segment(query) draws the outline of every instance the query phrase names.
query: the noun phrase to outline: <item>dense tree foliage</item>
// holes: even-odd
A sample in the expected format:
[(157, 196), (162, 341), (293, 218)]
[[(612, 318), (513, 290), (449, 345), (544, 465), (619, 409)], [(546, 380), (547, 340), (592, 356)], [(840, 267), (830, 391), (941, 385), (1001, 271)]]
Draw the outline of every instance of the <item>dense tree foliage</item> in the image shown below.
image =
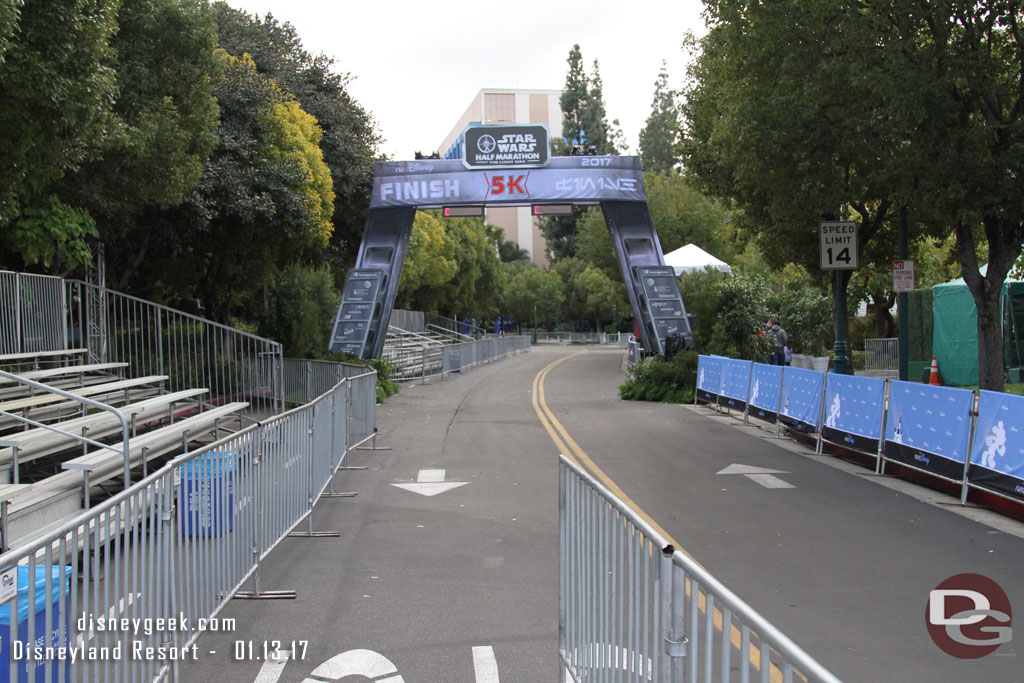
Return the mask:
[[(936, 3), (889, 0), (867, 4), (836, 0), (811, 5), (793, 0), (766, 4), (744, 0), (710, 0), (707, 4), (710, 31), (700, 43), (684, 108), (687, 124), (684, 161), (709, 192), (737, 200), (746, 230), (756, 237), (770, 264), (778, 267), (791, 260), (816, 270), (815, 225), (824, 218), (854, 218), (860, 222), (860, 250), (882, 234), (896, 207), (909, 205), (916, 235), (955, 230), (963, 273), (978, 303), (982, 386), (1002, 388), (1001, 341), (998, 332), (998, 290), (1024, 239), (1019, 208), (1024, 171), (1021, 89), (1024, 54), (1017, 3), (944, 1)], [(979, 225), (988, 243), (988, 277), (979, 276), (975, 237)]]
[(216, 38), (212, 17), (205, 3), (170, 0), (122, 0), (117, 17), (118, 29), (110, 42), (117, 89), (105, 136), (82, 164), (61, 183), (61, 192), (76, 205), (86, 208), (99, 226), (100, 238), (107, 246), (109, 269), (116, 274), (115, 284), (132, 285), (145, 254), (136, 247), (146, 242), (146, 231), (152, 229), (142, 217), (149, 212), (180, 205), (194, 188), (216, 142), (218, 109), (213, 90), (222, 69), (214, 54)]
[(424, 212), (416, 212), (396, 301), (399, 308), (416, 309), (426, 306), (430, 306), (429, 310), (436, 310), (432, 307), (442, 302), (428, 299), (428, 293), (425, 288), (430, 287), (430, 295), (436, 295), (441, 287), (451, 280), (459, 270), (455, 258), (455, 244), (440, 221), (432, 215)]
[(500, 264), (497, 251), (487, 236), (482, 220), (477, 218), (442, 218), (437, 211), (417, 212), (397, 298), (401, 307), (440, 313), (456, 319), (467, 317), (483, 318), (497, 315), (501, 285)]
[(0, 248), (8, 262), (73, 267), (88, 258), (87, 238), (96, 234), (92, 219), (59, 197), (54, 184), (88, 158), (93, 148), (107, 135), (116, 88), (110, 41), (117, 28), (116, 17), (119, 3), (115, 0), (27, 0), (18, 3), (7, 0), (0, 4), (0, 138)]
[(546, 327), (553, 326), (561, 313), (565, 296), (563, 283), (558, 273), (552, 270), (541, 270), (532, 264), (511, 264), (507, 282), (504, 287), (501, 302), (502, 314), (513, 320), (532, 325), (534, 318), (540, 326)]
[(676, 93), (669, 85), (669, 78), (664, 60), (661, 69), (656, 80), (651, 112), (639, 134), (640, 155), (645, 170), (667, 172), (675, 168), (678, 163), (677, 149), (680, 132), (679, 110), (676, 101)]
[(237, 311), (251, 305), (278, 269), (297, 260), (310, 245), (323, 244), (329, 235), (323, 222), (323, 205), (330, 202), (307, 168), (318, 152), (313, 138), (303, 137), (313, 131), (295, 132), (308, 124), (289, 103), (290, 99), (272, 80), (260, 74), (249, 57), (238, 58), (223, 54), (226, 74), (214, 90), (220, 106), (218, 142), (195, 189), (181, 206), (154, 214), (149, 243), (141, 246), (148, 251), (145, 280), (140, 286), (167, 288), (149, 295), (181, 302), (198, 298), (207, 316), (226, 322)]
[(348, 92), (349, 75), (334, 73), (332, 60), (323, 55), (314, 56), (305, 51), (293, 26), (280, 23), (270, 15), (261, 20), (218, 1), (214, 6), (217, 20), (219, 45), (234, 56), (249, 54), (260, 73), (270, 76), (292, 95), (304, 110), (315, 118), (322, 132), (320, 144), (324, 160), (330, 170), (334, 195), (333, 228), (331, 239), (325, 249), (316, 249), (310, 254), (318, 260), (327, 260), (333, 264), (336, 281), (340, 286), (346, 268), (354, 263), (366, 217), (372, 180), (372, 163), (377, 159), (380, 136), (370, 115)]
[[(568, 155), (575, 144), (591, 149), (598, 154), (616, 154), (616, 139), (622, 137), (608, 123), (603, 97), (603, 84), (600, 76), (598, 61), (594, 61), (592, 74), (588, 76), (584, 69), (581, 48), (576, 43), (570, 51), (568, 59), (569, 68), (560, 101), (563, 117), (562, 140), (556, 140), (552, 150), (556, 154)], [(583, 207), (576, 207), (570, 216), (548, 216), (540, 221), (540, 229), (546, 241), (547, 256), (554, 261), (575, 256), (577, 252), (577, 223), (584, 213)]]

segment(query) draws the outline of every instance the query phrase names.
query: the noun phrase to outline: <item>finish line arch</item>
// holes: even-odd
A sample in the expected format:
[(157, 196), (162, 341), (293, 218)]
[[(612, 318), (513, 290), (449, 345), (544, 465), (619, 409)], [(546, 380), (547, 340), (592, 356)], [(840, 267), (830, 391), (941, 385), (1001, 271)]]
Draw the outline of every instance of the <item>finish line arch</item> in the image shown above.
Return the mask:
[(331, 338), (330, 351), (344, 351), (363, 359), (379, 358), (396, 296), (416, 210), (446, 207), (539, 206), (555, 204), (600, 205), (645, 349), (663, 353), (666, 336), (680, 332), (690, 346), (692, 334), (673, 268), (664, 264), (664, 257), (646, 199), (639, 156), (573, 156), (551, 158), (542, 166), (469, 168), (464, 160), (426, 160), (375, 163), (372, 199), (355, 267), (348, 273)]

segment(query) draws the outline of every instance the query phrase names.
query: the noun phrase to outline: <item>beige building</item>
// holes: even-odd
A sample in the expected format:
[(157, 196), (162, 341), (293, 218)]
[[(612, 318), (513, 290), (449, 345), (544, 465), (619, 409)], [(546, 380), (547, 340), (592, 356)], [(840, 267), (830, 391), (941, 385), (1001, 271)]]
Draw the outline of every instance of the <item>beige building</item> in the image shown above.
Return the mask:
[[(470, 123), (497, 124), (546, 124), (553, 139), (562, 135), (562, 115), (560, 103), (561, 90), (491, 89), (482, 89), (475, 96), (463, 114), (436, 151), (443, 158), (462, 158), (463, 148), (462, 132)], [(540, 267), (546, 266), (548, 262), (545, 252), (545, 241), (539, 230), (538, 220), (531, 216), (530, 206), (522, 207), (489, 207), (486, 212), (486, 221), (490, 224), (503, 227), (506, 240), (512, 240), (529, 253), (532, 261)]]

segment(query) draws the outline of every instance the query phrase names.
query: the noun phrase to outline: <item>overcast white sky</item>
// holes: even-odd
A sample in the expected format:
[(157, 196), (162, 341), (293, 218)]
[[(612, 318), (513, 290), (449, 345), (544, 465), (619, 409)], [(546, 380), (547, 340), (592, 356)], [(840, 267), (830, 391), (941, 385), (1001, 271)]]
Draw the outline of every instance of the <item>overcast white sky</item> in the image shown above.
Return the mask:
[(618, 118), (632, 154), (638, 154), (638, 134), (650, 112), (654, 86), (662, 60), (666, 61), (672, 87), (681, 87), (685, 73), (685, 56), (681, 47), (686, 30), (703, 35), (700, 0), (522, 0), (508, 4), (463, 0), (413, 1), (409, 0), (227, 0), (229, 5), (263, 17), (267, 12), (295, 27), (307, 52), (334, 57), (336, 71), (355, 76), (349, 91), (374, 117), (384, 141), (380, 151), (396, 160), (412, 159), (415, 151), (429, 152), (438, 146), (481, 88), (559, 89), (564, 87), (569, 49), (578, 42), (589, 74), (594, 58), (599, 61), (609, 121)]

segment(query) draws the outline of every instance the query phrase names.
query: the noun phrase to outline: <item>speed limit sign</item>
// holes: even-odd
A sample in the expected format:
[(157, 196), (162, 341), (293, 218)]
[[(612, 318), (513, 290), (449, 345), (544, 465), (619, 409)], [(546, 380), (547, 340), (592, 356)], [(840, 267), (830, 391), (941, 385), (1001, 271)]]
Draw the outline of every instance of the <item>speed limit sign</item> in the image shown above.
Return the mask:
[(821, 269), (859, 269), (857, 223), (852, 221), (826, 221), (819, 224), (819, 233), (821, 254), (820, 265)]

